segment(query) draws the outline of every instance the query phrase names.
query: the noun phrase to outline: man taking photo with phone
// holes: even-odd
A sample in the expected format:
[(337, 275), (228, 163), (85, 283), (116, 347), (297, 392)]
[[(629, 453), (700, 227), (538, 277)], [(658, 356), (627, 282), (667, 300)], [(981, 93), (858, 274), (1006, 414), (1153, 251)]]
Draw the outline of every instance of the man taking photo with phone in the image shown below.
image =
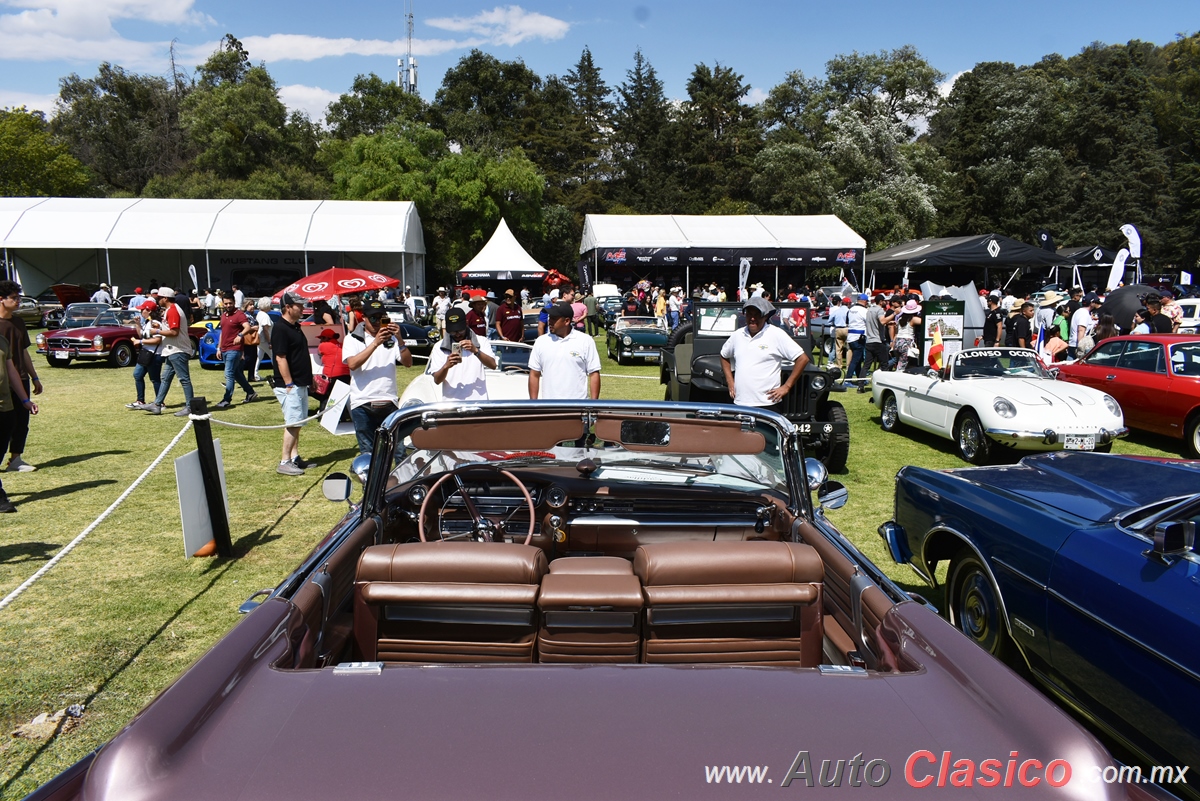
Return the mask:
[(389, 414), (397, 409), (398, 395), (396, 377), (396, 364), (412, 367), (412, 354), (397, 337), (400, 328), (387, 317), (383, 303), (377, 300), (363, 302), (363, 325), (347, 337), (342, 350), (343, 361), (350, 370), (350, 386), (349, 405), (360, 454), (372, 453), (375, 432)]
[(443, 400), (487, 400), (488, 394), (485, 379), (485, 369), (495, 369), (497, 364), (494, 352), (487, 339), (476, 335), (469, 327), (468, 316), (459, 309), (451, 309), (446, 316), (446, 335), (430, 354), (430, 370), (434, 380), (442, 389)]

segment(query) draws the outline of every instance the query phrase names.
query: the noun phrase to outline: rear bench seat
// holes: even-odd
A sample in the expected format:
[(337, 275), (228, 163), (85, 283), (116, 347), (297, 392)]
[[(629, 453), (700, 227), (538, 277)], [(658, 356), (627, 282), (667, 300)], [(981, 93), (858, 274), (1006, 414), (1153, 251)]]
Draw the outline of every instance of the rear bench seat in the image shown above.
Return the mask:
[(370, 546), (360, 557), (355, 580), (354, 609), (355, 640), (362, 660), (410, 663), (465, 663), (532, 662), (538, 626), (536, 601), (541, 580), (548, 570), (544, 552), (536, 547), (506, 543), (448, 542), (413, 543)]
[(821, 663), (823, 638), (821, 614), (823, 567), (817, 552), (809, 545), (785, 542), (690, 542), (643, 545), (637, 549), (632, 567), (643, 588), (646, 607), (642, 661), (649, 663), (708, 663), (815, 667)]
[(546, 663), (638, 663), (641, 642), (640, 619), (643, 603), (641, 586), (628, 560), (616, 557), (566, 557), (550, 562), (550, 573), (543, 578), (538, 603), (544, 622), (538, 637), (539, 662)]

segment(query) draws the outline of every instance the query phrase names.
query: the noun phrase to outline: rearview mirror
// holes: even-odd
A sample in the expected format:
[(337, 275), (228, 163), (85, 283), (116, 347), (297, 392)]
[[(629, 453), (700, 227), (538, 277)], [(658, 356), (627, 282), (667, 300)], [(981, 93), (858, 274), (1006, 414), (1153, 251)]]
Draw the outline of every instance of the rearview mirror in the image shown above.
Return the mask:
[(819, 505), (824, 509), (838, 509), (845, 505), (848, 501), (848, 489), (838, 481), (827, 481), (818, 495), (817, 498)]
[(810, 491), (818, 491), (826, 482), (828, 478), (828, 469), (820, 460), (814, 457), (807, 457), (804, 462), (804, 466), (807, 486)]
[(927, 369), (927, 377), (934, 379), (940, 379), (940, 374), (938, 370), (934, 368)]
[(371, 454), (361, 454), (353, 459), (351, 466), (351, 471), (360, 481), (365, 486), (368, 476), (371, 460)]

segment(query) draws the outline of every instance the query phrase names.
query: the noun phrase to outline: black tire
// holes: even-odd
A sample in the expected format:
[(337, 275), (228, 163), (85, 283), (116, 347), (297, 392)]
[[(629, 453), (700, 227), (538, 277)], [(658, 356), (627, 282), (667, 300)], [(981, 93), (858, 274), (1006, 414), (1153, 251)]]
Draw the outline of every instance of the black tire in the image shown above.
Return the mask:
[(881, 427), (886, 432), (896, 432), (901, 424), (898, 413), (898, 403), (895, 394), (890, 391), (883, 392), (880, 404), (881, 408)]
[(199, 352), (200, 344), (199, 340), (195, 337), (191, 337), (192, 352), (188, 359), (199, 359)]
[(1008, 633), (999, 591), (976, 554), (964, 548), (952, 557), (947, 576), (947, 608), (950, 622), (979, 647), (1005, 662), (1013, 662), (1014, 645)]
[(695, 325), (691, 322), (685, 322), (675, 327), (669, 334), (664, 348), (668, 350), (673, 350), (677, 344), (683, 343), (685, 337), (693, 332)]
[(1190, 458), (1200, 458), (1200, 412), (1195, 412), (1185, 424), (1184, 443), (1184, 454)]
[(119, 368), (125, 368), (130, 367), (136, 362), (136, 353), (131, 343), (127, 342), (121, 342), (114, 346), (109, 358), (112, 365)]
[(47, 361), (50, 366), (56, 368), (63, 368), (68, 366), (71, 360), (69, 358), (63, 359), (47, 355)]
[(961, 458), (973, 465), (985, 465), (989, 463), (992, 451), (991, 442), (984, 431), (977, 415), (970, 409), (964, 409), (956, 420), (953, 429), (953, 437)]
[[(848, 428), (846, 431), (832, 434), (824, 448), (821, 459), (831, 473), (841, 472), (845, 470), (848, 459), (850, 443), (850, 436)], [(826, 405), (825, 422), (848, 424), (848, 416), (842, 404), (830, 400)]]
[(836, 338), (824, 337), (821, 343), (821, 350), (825, 358), (825, 364), (831, 364), (835, 362)]

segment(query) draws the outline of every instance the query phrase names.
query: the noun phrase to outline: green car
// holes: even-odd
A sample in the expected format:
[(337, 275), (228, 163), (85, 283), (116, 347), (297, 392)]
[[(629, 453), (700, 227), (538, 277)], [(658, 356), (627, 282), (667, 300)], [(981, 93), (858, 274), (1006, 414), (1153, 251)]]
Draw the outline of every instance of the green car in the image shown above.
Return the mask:
[(623, 316), (616, 318), (607, 331), (606, 338), (608, 356), (619, 364), (624, 364), (626, 359), (642, 359), (658, 363), (661, 359), (661, 349), (666, 343), (669, 332), (664, 320), (651, 316)]

